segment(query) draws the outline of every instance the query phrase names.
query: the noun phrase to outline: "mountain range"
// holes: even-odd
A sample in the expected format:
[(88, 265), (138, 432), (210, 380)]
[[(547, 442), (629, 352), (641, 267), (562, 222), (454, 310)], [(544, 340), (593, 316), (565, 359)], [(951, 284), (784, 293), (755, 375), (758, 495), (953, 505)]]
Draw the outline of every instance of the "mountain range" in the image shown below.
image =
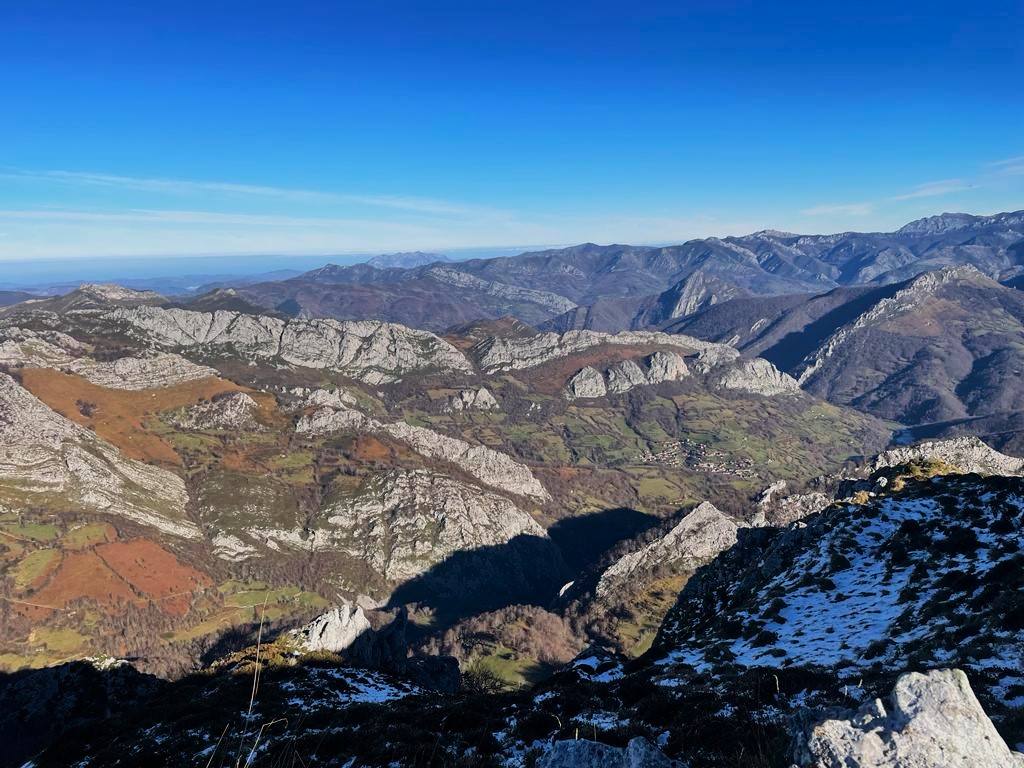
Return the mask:
[(420, 251), (347, 267), (329, 265), (290, 279), (219, 285), (197, 295), (168, 296), (113, 284), (86, 284), (52, 297), (9, 295), (0, 312), (0, 765), (344, 765), (829, 767), (971, 766), (1020, 768), (1024, 744), (1023, 459), (1024, 213), (982, 217), (951, 213), (914, 222), (893, 233), (802, 236), (771, 232), (664, 247), (593, 245), (458, 263)]
[(741, 237), (708, 238), (666, 247), (588, 244), (509, 257), (468, 260), (446, 265), (432, 264), (392, 269), (379, 265), (330, 266), (287, 280), (245, 286), (245, 294), (259, 305), (291, 313), (350, 319), (367, 317), (414, 324), (437, 332), (467, 321), (511, 315), (531, 324), (553, 321), (552, 329), (584, 328), (613, 331), (668, 320), (743, 293), (762, 295), (819, 292), (842, 286), (900, 282), (915, 275), (953, 265), (970, 264), (991, 277), (1013, 279), (1024, 266), (1018, 244), (1024, 240), (1024, 211), (986, 216), (947, 213), (915, 221), (891, 233), (845, 233), (833, 235), (801, 235), (768, 230)]

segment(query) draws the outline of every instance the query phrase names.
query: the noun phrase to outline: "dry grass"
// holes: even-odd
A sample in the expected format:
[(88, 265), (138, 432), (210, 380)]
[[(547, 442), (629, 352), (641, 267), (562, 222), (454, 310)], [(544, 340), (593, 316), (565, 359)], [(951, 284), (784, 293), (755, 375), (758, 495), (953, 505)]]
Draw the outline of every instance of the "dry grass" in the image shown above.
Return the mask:
[[(128, 457), (147, 462), (181, 465), (181, 459), (171, 445), (144, 425), (145, 418), (151, 414), (192, 405), (219, 394), (236, 391), (246, 391), (260, 402), (262, 411), (272, 406), (266, 403), (269, 396), (254, 392), (224, 379), (211, 377), (157, 390), (126, 391), (100, 387), (79, 376), (50, 369), (27, 368), (20, 371), (24, 386), (47, 405), (71, 420), (92, 429), (101, 437), (116, 446)], [(91, 408), (81, 409), (79, 403), (89, 403)]]

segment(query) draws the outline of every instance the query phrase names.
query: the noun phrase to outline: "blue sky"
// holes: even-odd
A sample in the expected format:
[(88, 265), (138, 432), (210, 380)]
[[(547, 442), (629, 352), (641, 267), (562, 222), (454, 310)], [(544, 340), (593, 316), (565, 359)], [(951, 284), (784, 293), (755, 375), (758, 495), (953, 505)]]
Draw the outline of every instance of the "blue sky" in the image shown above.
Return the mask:
[(950, 210), (984, 213), (1024, 208), (1024, 12), (1019, 2), (880, 4), (713, 2), (642, 3), (344, 2), (54, 2), (0, 3), (0, 259), (255, 253), (312, 254), (595, 242), (655, 243), (773, 228), (810, 232), (890, 229), (921, 215)]

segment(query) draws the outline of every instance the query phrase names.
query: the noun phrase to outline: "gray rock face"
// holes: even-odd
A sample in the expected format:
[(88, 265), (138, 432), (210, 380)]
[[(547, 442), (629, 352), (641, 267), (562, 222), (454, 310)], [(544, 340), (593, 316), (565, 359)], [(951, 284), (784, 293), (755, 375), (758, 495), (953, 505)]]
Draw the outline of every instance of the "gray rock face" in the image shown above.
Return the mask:
[(0, 328), (0, 363), (24, 365), (34, 367), (59, 369), (81, 376), (94, 384), (112, 389), (137, 390), (168, 387), (216, 375), (215, 369), (197, 365), (177, 355), (156, 353), (145, 357), (126, 357), (113, 361), (99, 362), (89, 357), (92, 348), (63, 333), (55, 331), (35, 331), (16, 327)]
[(403, 581), (420, 574), (455, 552), (503, 544), (522, 534), (546, 539), (546, 532), (531, 516), (505, 497), (426, 470), (392, 470), (369, 480), (356, 497), (336, 500), (325, 507), (330, 527), (327, 532), (332, 548), (344, 550), (364, 561), (388, 580)]
[(718, 386), (726, 389), (743, 391), (766, 396), (773, 396), (798, 394), (802, 391), (797, 381), (787, 374), (780, 371), (770, 362), (761, 358), (740, 360), (725, 369), (715, 380)]
[(500, 405), (488, 389), (481, 387), (477, 389), (469, 389), (461, 390), (458, 394), (450, 396), (447, 400), (445, 408), (446, 412), (457, 412), (474, 410), (481, 411), (489, 411), (500, 410)]
[(631, 740), (624, 749), (584, 739), (558, 741), (548, 745), (536, 763), (537, 768), (684, 768), (683, 764), (670, 759), (647, 741), (639, 737)]
[(292, 636), (302, 649), (310, 652), (325, 651), (336, 653), (342, 652), (352, 646), (363, 634), (372, 628), (361, 607), (353, 607), (347, 603), (343, 603), (318, 617), (303, 627), (292, 631)]
[(703, 502), (688, 514), (664, 536), (648, 544), (638, 551), (625, 555), (606, 569), (601, 575), (596, 591), (599, 597), (609, 593), (617, 586), (629, 581), (638, 573), (649, 571), (660, 565), (676, 564), (682, 567), (692, 569), (712, 559), (736, 543), (738, 530), (742, 526), (708, 502)]
[(581, 370), (570, 379), (566, 386), (564, 396), (570, 400), (603, 396), (608, 393), (621, 394), (639, 386), (654, 385), (667, 381), (675, 381), (690, 375), (683, 356), (674, 352), (657, 351), (643, 360), (643, 367), (635, 360), (625, 360), (611, 366), (604, 377), (593, 367), (587, 367)]
[(154, 291), (138, 291), (115, 284), (103, 284), (88, 283), (80, 285), (76, 292), (92, 297), (101, 302), (127, 304), (141, 304), (167, 301), (164, 297)]
[(665, 381), (673, 381), (681, 379), (689, 375), (689, 371), (682, 356), (678, 353), (658, 351), (651, 355), (647, 360), (648, 367), (647, 376), (649, 383), (659, 383)]
[(914, 461), (931, 460), (939, 460), (956, 467), (967, 473), (1002, 475), (1019, 475), (1024, 469), (1024, 459), (1008, 456), (993, 449), (976, 437), (965, 436), (946, 440), (926, 441), (914, 445), (895, 448), (878, 455), (872, 466), (873, 471)]
[(220, 349), (254, 359), (276, 360), (293, 365), (335, 371), (374, 385), (393, 382), (412, 372), (431, 370), (467, 373), (473, 368), (460, 351), (436, 335), (395, 324), (368, 321), (302, 320), (283, 321), (273, 317), (248, 315), (227, 311), (209, 313), (151, 307), (118, 308), (106, 314), (105, 319), (123, 326), (129, 331), (163, 347), (182, 350), (202, 349), (213, 350)]
[(352, 409), (323, 408), (308, 416), (301, 417), (296, 427), (296, 433), (315, 435), (357, 429), (386, 435), (405, 443), (421, 455), (451, 463), (486, 485), (515, 495), (546, 499), (551, 497), (529, 468), (505, 454), (485, 446), (471, 444), (424, 427), (410, 425), (404, 422), (382, 422)]
[(623, 393), (638, 386), (644, 385), (648, 383), (645, 373), (634, 360), (626, 360), (612, 366), (607, 373), (607, 386), (610, 393), (617, 394)]
[(593, 367), (588, 366), (580, 370), (568, 381), (565, 394), (568, 399), (595, 398), (607, 395), (607, 387), (601, 373)]
[(794, 749), (794, 759), (800, 767), (812, 768), (992, 768), (1019, 768), (1024, 765), (1024, 755), (1012, 752), (1000, 736), (974, 696), (965, 674), (958, 670), (937, 670), (926, 674), (910, 673), (900, 677), (888, 702), (875, 700), (855, 712), (849, 712), (813, 725), (807, 732), (799, 734)]
[(121, 516), (170, 534), (190, 538), (198, 537), (199, 530), (186, 516), (187, 493), (183, 479), (168, 471), (126, 458), (114, 447), (88, 430), (56, 413), (8, 376), (0, 374), (0, 502), (20, 506), (29, 503), (45, 504), (55, 509), (84, 509)]
[(600, 345), (643, 345), (676, 348), (692, 353), (717, 348), (722, 359), (735, 359), (739, 355), (734, 349), (700, 340), (693, 337), (655, 332), (626, 331), (614, 334), (582, 330), (559, 334), (551, 332), (522, 337), (491, 337), (478, 344), (475, 348), (481, 367), (489, 372), (528, 369)]
[(202, 403), (186, 409), (180, 414), (172, 418), (172, 422), (181, 429), (196, 430), (234, 430), (253, 429), (258, 427), (255, 417), (257, 403), (251, 396), (242, 392), (233, 392), (206, 403)]

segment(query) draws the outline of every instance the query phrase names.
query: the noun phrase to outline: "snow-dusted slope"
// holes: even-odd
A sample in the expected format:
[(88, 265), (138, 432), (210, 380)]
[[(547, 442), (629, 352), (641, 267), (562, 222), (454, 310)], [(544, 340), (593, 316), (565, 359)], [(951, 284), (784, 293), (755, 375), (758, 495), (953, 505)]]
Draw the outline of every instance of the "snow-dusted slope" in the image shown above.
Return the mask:
[(863, 504), (839, 503), (781, 532), (757, 531), (690, 584), (667, 619), (657, 640), (659, 663), (667, 671), (689, 667), (705, 672), (725, 666), (785, 668), (795, 666), (830, 668), (844, 676), (859, 676), (870, 670), (901, 670), (910, 667), (954, 664), (990, 677), (994, 690), (1005, 692), (1004, 704), (1024, 704), (1024, 535), (1024, 482), (1017, 478), (950, 476), (910, 483), (903, 492)]

